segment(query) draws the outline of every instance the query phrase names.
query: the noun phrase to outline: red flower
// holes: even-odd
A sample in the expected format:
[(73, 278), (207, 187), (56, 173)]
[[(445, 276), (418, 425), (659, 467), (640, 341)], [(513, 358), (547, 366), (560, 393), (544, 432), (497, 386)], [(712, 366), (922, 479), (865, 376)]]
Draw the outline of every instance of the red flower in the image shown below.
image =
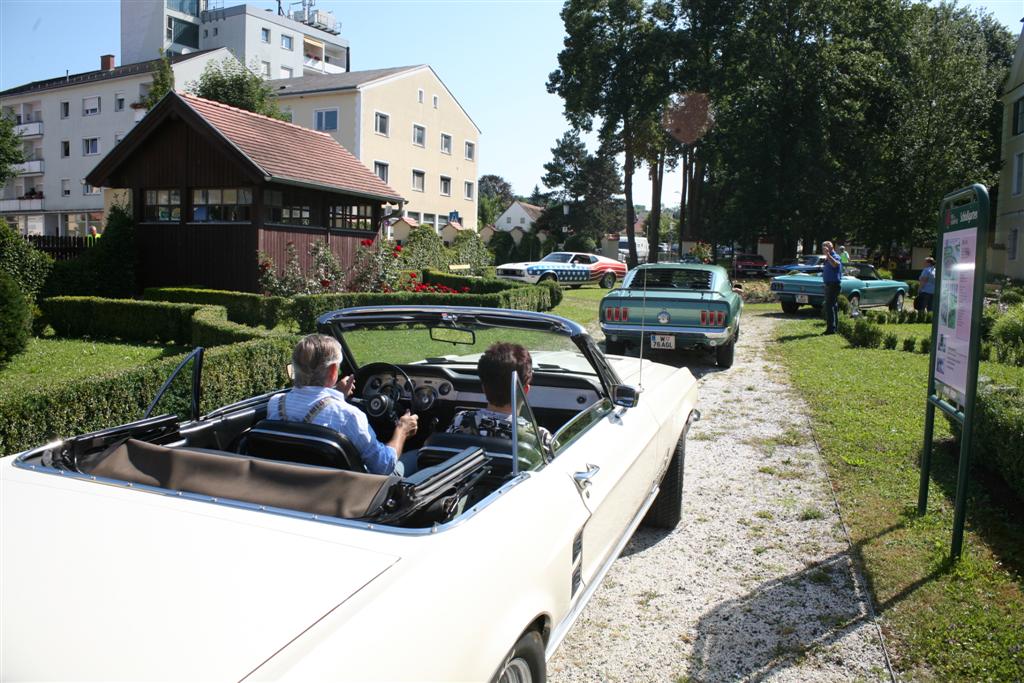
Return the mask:
[(324, 279), (320, 281), (321, 286), (325, 289), (329, 289), (331, 285), (331, 281), (327, 279)]
[(417, 274), (414, 272), (412, 272), (408, 274), (408, 277), (412, 280), (416, 280), (417, 278)]
[(365, 239), (360, 242), (361, 246), (365, 247), (369, 247), (372, 246), (373, 242), (371, 239)]
[(462, 292), (464, 293), (468, 293), (470, 290), (471, 289), (467, 286), (465, 286), (462, 288)]
[(400, 245), (395, 245), (394, 250), (395, 253), (400, 253), (402, 250), (402, 246)]

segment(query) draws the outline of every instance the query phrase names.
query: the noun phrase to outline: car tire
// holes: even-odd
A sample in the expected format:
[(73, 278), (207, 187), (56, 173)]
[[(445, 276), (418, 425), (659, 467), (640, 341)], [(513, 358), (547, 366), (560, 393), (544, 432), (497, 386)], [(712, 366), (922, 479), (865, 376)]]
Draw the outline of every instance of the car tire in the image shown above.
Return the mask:
[(677, 442), (674, 454), (660, 483), (660, 490), (655, 500), (647, 512), (642, 522), (644, 526), (663, 529), (674, 529), (681, 519), (685, 460), (685, 445), (686, 433), (684, 432)]
[(801, 306), (794, 301), (782, 301), (781, 306), (784, 313), (789, 314), (795, 314)]
[(897, 292), (893, 299), (890, 303), (889, 308), (893, 311), (900, 311), (904, 309), (904, 305), (905, 297), (903, 290)]
[(543, 683), (546, 679), (546, 664), (543, 640), (537, 631), (531, 630), (522, 635), (509, 652), (492, 679), (492, 683)]
[(613, 288), (616, 280), (615, 274), (609, 271), (604, 274), (601, 279), (599, 283), (600, 287), (605, 289), (609, 289)]
[(730, 368), (733, 364), (734, 360), (736, 339), (735, 338), (728, 343), (715, 348), (716, 362), (717, 366), (724, 369)]
[(626, 346), (623, 340), (614, 341), (607, 339), (605, 341), (605, 353), (613, 355), (624, 355)]
[(860, 316), (860, 296), (857, 294), (853, 294), (848, 298), (849, 304), (849, 315), (852, 319)]
[(544, 274), (540, 277), (539, 282), (557, 282), (557, 276), (553, 273), (548, 272)]

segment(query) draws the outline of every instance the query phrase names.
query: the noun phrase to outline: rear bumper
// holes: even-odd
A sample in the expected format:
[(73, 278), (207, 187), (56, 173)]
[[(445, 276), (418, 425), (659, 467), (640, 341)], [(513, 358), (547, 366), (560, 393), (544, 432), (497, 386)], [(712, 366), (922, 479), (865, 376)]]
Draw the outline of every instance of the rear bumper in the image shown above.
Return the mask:
[[(818, 306), (823, 304), (824, 299), (824, 295), (820, 293), (797, 293), (775, 292), (773, 293), (780, 302), (786, 302), (799, 303), (799, 305), (807, 305)], [(806, 301), (797, 302), (796, 296), (803, 296), (808, 297)]]
[(687, 327), (667, 326), (645, 327), (642, 333), (638, 326), (601, 323), (600, 327), (607, 338), (617, 341), (626, 341), (634, 343), (640, 343), (642, 336), (648, 337), (647, 344), (651, 334), (666, 335), (671, 335), (675, 337), (677, 347), (716, 346), (728, 343), (734, 335), (731, 327)]

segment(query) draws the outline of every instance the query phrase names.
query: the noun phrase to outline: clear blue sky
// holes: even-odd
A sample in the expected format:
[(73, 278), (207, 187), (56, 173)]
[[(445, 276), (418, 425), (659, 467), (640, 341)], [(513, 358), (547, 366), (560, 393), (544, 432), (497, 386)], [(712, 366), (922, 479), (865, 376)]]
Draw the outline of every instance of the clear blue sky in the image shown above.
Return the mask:
[[(381, 0), (363, 1), (319, 0), (317, 8), (332, 11), (341, 23), (341, 35), (351, 43), (353, 70), (425, 63), (431, 64), (483, 131), (480, 146), (480, 172), (501, 175), (511, 182), (516, 193), (529, 194), (544, 172), (541, 165), (550, 159), (550, 148), (567, 128), (560, 98), (546, 93), (545, 84), (549, 73), (556, 68), (563, 37), (559, 0)], [(99, 54), (113, 53), (120, 59), (119, 0), (0, 0), (0, 90), (42, 79), (99, 68)], [(1017, 36), (1024, 11), (1024, 0), (987, 0), (963, 4), (988, 9)], [(635, 202), (650, 204), (650, 185), (643, 170), (635, 178)], [(667, 178), (662, 201), (667, 205), (678, 204), (679, 179), (674, 173)], [(247, 4), (276, 8), (276, 1), (258, 0)], [(242, 4), (234, 0), (225, 0), (224, 5)]]

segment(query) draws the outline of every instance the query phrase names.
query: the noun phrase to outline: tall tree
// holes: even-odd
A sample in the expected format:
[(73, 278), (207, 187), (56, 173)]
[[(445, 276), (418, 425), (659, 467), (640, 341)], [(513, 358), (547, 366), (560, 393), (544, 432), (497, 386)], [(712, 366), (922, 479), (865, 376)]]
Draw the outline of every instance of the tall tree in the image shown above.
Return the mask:
[(480, 197), (488, 196), (495, 199), (500, 207), (499, 212), (503, 211), (511, 204), (514, 199), (514, 195), (511, 184), (500, 176), (491, 174), (481, 176), (478, 180), (478, 193)]
[(578, 131), (567, 131), (556, 143), (551, 150), (552, 160), (544, 164), (545, 174), (542, 178), (544, 185), (553, 192), (553, 198), (564, 203), (577, 203), (584, 192), (584, 174), (588, 156), (585, 144), (581, 140)]
[(160, 51), (160, 58), (153, 72), (153, 78), (146, 96), (142, 98), (141, 103), (147, 110), (152, 108), (169, 92), (173, 91), (175, 87), (175, 78), (168, 54), (162, 48)]
[(200, 76), (199, 81), (189, 84), (189, 90), (196, 96), (216, 101), (276, 119), (287, 120), (287, 116), (280, 111), (276, 96), (264, 80), (256, 73), (233, 58), (227, 58), (218, 62), (209, 63)]
[(14, 119), (8, 116), (0, 115), (0, 186), (4, 185), (11, 178), (15, 175), (13, 166), (25, 161), (21, 139), (14, 131), (15, 123)]

